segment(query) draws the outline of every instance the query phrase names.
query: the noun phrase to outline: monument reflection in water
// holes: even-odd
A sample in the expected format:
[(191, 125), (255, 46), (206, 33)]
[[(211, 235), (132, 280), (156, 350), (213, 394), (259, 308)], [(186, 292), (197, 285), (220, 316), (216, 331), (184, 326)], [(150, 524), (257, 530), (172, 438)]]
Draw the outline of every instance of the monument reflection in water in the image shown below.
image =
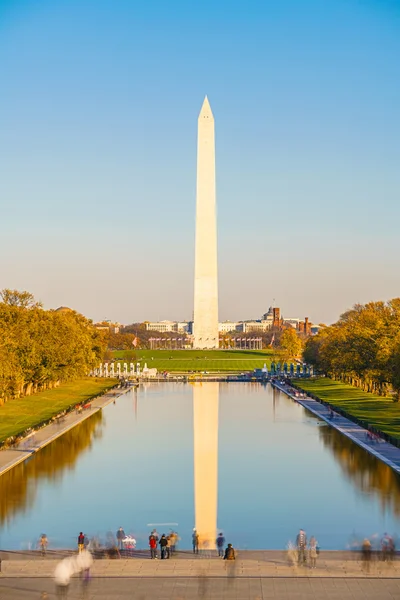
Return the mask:
[(198, 535), (199, 535), (199, 548), (211, 548), (215, 547), (217, 531), (218, 475), (218, 423), (219, 401), (219, 383), (210, 382), (205, 384), (195, 384), (193, 388), (194, 449), (194, 484), (195, 528)]

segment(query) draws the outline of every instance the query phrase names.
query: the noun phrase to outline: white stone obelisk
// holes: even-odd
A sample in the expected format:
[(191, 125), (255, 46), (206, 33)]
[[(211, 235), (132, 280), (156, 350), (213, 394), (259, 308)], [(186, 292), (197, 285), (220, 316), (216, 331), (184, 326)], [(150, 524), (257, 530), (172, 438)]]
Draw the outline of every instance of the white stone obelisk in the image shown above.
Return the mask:
[(219, 348), (218, 322), (218, 290), (217, 267), (217, 234), (216, 211), (215, 166), (215, 148), (214, 119), (208, 99), (205, 97), (198, 119), (197, 185), (196, 214), (195, 274), (194, 299), (194, 348)]
[(219, 402), (219, 382), (208, 382), (203, 385), (196, 382), (193, 387), (194, 442), (194, 472), (195, 528), (199, 536), (199, 548), (215, 548), (217, 533), (218, 470), (218, 424)]

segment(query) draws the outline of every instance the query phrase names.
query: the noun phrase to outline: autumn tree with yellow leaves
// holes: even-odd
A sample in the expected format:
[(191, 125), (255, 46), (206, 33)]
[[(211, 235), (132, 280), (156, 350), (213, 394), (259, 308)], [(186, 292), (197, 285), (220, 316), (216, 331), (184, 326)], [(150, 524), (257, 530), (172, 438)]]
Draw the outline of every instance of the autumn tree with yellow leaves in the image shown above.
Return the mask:
[(399, 400), (400, 396), (400, 298), (396, 298), (386, 302), (371, 302), (364, 305), (358, 304), (343, 314), (337, 322), (331, 326), (324, 328), (315, 336), (306, 341), (303, 357), (306, 362), (315, 366), (319, 371), (333, 378), (348, 382), (367, 391), (383, 395), (393, 391), (395, 400)]
[(106, 342), (103, 333), (95, 329), (90, 321), (80, 314), (72, 310), (61, 312), (50, 310), (44, 310), (29, 292), (20, 292), (13, 290), (3, 290), (0, 294), (0, 402), (51, 387), (61, 382), (74, 379), (85, 375), (102, 359)]

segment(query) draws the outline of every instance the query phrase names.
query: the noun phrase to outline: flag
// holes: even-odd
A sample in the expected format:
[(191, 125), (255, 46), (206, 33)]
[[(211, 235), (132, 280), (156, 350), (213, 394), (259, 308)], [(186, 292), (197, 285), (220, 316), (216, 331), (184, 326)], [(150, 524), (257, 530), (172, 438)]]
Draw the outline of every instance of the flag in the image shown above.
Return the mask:
[(274, 346), (273, 345), (275, 341), (275, 335), (274, 333), (271, 339), (270, 346)]
[(136, 336), (135, 337), (132, 342), (132, 345), (135, 347), (137, 347), (138, 340)]

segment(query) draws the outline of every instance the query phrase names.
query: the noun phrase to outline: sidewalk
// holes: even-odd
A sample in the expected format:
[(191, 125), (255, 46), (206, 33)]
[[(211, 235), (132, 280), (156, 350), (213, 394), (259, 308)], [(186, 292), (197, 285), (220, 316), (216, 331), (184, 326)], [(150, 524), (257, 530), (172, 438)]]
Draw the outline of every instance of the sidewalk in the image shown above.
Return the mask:
[[(195, 600), (199, 599), (228, 600), (398, 600), (400, 593), (400, 582), (396, 580), (324, 579), (293, 579), (232, 578), (228, 577), (216, 579), (200, 576), (190, 578), (161, 578), (144, 579), (114, 578), (102, 579), (92, 578), (86, 589), (79, 580), (72, 581), (67, 595), (68, 600)], [(50, 579), (4, 579), (0, 578), (0, 600), (52, 600), (56, 599), (54, 582)]]
[[(131, 558), (103, 559), (95, 560), (92, 572), (93, 577), (118, 577), (141, 578), (197, 577), (200, 575), (215, 578), (225, 577), (229, 574), (237, 578), (247, 577), (312, 579), (317, 578), (354, 578), (361, 579), (380, 578), (385, 579), (400, 578), (400, 559), (390, 563), (375, 559), (371, 560), (369, 571), (364, 570), (359, 553), (326, 551), (317, 560), (317, 568), (313, 571), (307, 566), (293, 566), (288, 564), (287, 553), (282, 551), (240, 551), (236, 561), (228, 562), (213, 556), (193, 555), (189, 552), (182, 552), (167, 560), (150, 560), (148, 551), (135, 551), (135, 556)], [(51, 577), (57, 564), (64, 553), (43, 558), (35, 552), (27, 553), (22, 558), (17, 554), (2, 552), (2, 576), (10, 578), (29, 577)], [(227, 568), (231, 569), (228, 573)]]
[(118, 389), (114, 388), (103, 395), (90, 402), (91, 408), (83, 410), (79, 415), (73, 411), (67, 414), (60, 423), (54, 422), (44, 427), (10, 448), (4, 450), (0, 450), (0, 476), (18, 464), (25, 461), (35, 453), (75, 426), (83, 421), (112, 402), (118, 397), (127, 392), (131, 388), (125, 389)]
[(297, 390), (287, 385), (274, 381), (272, 384), (275, 388), (281, 391), (308, 410), (370, 453), (386, 464), (400, 475), (400, 449), (383, 440), (377, 443), (370, 442), (367, 437), (367, 431), (363, 428), (355, 423), (337, 413), (334, 413), (334, 419), (329, 418), (330, 411), (327, 406), (305, 395), (299, 396)]
[[(78, 576), (72, 580), (68, 595), (69, 600), (80, 598), (108, 600), (190, 600), (200, 598), (219, 600), (374, 600), (393, 600), (400, 597), (400, 573), (397, 563), (390, 565), (376, 561), (371, 564), (370, 574), (364, 573), (355, 554), (327, 552), (317, 564), (316, 570), (288, 566), (284, 552), (247, 552), (240, 553), (236, 562), (228, 562), (217, 558), (193, 557), (189, 552), (168, 560), (152, 560), (148, 558), (103, 560), (95, 561), (88, 587), (84, 588)], [(56, 596), (52, 577), (55, 566), (59, 559), (27, 557), (23, 560), (3, 560), (0, 578), (0, 600), (52, 599)]]

